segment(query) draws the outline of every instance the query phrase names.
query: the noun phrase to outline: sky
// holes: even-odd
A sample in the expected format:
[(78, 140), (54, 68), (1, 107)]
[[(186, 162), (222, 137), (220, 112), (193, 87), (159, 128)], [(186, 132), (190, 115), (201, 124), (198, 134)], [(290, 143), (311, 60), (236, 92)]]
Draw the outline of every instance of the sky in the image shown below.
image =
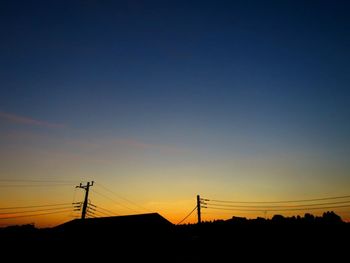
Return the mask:
[[(350, 5), (347, 1), (120, 1), (1, 1), (0, 3), (0, 188), (0, 207), (64, 203), (83, 199), (82, 190), (73, 188), (81, 182), (96, 181), (90, 196), (92, 202), (119, 214), (150, 211), (158, 212), (175, 224), (195, 207), (197, 194), (210, 199), (248, 201), (274, 201), (349, 195), (350, 179), (350, 92), (349, 88), (350, 78)], [(4, 224), (34, 222), (40, 226), (55, 225), (73, 215), (55, 215), (45, 217), (25, 218), (0, 222)], [(232, 217), (233, 211), (206, 211), (202, 214), (205, 219)], [(337, 211), (345, 218), (350, 218), (350, 208)], [(253, 217), (263, 214), (235, 212), (234, 215)], [(196, 222), (193, 215), (187, 222)]]

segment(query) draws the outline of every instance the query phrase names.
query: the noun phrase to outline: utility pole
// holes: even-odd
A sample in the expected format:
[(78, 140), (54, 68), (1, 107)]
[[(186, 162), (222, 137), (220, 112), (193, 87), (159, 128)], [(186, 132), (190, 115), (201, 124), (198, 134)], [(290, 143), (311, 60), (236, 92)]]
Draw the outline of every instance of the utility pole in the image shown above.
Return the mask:
[(201, 202), (200, 195), (197, 195), (197, 208), (198, 220), (198, 224), (201, 224)]
[(90, 186), (93, 186), (94, 182), (95, 181), (90, 181), (92, 182), (88, 182), (86, 183), (88, 184), (84, 185), (83, 186), (81, 182), (79, 186), (76, 186), (76, 188), (81, 188), (85, 190), (85, 197), (83, 205), (81, 219), (85, 219), (86, 215), (86, 213), (88, 202), (88, 198), (89, 190)]

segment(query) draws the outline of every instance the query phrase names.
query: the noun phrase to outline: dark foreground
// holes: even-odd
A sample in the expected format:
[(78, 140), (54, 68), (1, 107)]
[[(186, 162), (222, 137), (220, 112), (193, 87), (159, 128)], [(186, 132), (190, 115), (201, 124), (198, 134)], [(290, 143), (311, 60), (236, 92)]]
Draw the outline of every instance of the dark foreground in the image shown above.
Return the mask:
[(283, 218), (277, 218), (268, 221), (261, 219), (248, 221), (240, 218), (226, 221), (219, 221), (197, 225), (189, 225), (175, 226), (162, 220), (149, 217), (147, 221), (142, 223), (131, 220), (118, 223), (112, 219), (105, 219), (97, 221), (85, 221), (77, 220), (56, 228), (46, 229), (37, 229), (30, 225), (6, 228), (0, 230), (1, 254), (3, 259), (10, 255), (11, 262), (24, 259), (29, 262), (71, 261), (75, 260), (84, 261), (95, 260), (99, 262), (249, 262), (255, 260), (265, 262), (296, 262), (315, 261), (348, 262), (350, 224), (335, 220), (283, 220)]

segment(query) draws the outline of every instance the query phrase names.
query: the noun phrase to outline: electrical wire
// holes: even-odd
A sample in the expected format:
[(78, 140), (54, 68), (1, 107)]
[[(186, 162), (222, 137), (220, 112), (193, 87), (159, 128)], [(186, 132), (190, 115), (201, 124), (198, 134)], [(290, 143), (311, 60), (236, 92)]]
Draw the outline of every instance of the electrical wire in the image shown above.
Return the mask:
[(178, 225), (180, 224), (187, 219), (197, 208), (197, 206), (195, 206), (193, 210), (184, 218), (179, 222), (175, 225)]
[(71, 212), (71, 209), (69, 209), (67, 210), (60, 211), (45, 213), (38, 214), (24, 215), (16, 216), (6, 217), (0, 218), (0, 220), (11, 219), (18, 218), (29, 217), (40, 216), (54, 214), (67, 212)]
[(149, 212), (151, 211), (146, 208), (126, 198), (121, 196), (113, 191), (109, 189), (100, 183), (96, 183), (96, 185), (102, 188), (106, 191), (107, 191), (117, 197), (137, 207), (145, 211)]
[(350, 205), (345, 205), (341, 206), (337, 206), (319, 207), (303, 208), (299, 208), (281, 209), (241, 209), (227, 208), (208, 206), (202, 208), (204, 208), (220, 210), (240, 211), (245, 211), (258, 212), (267, 211), (265, 212), (278, 211), (294, 211), (313, 210), (330, 209), (341, 208), (350, 207)]
[(0, 182), (19, 182), (24, 183), (22, 182), (29, 183), (27, 182), (34, 183), (75, 183), (79, 181), (67, 180), (40, 180), (22, 179), (0, 179)]
[(58, 204), (53, 204), (39, 205), (25, 206), (9, 207), (1, 207), (0, 210), (4, 210), (21, 209), (38, 208), (41, 207), (47, 207), (58, 206), (69, 205), (72, 203), (60, 203)]
[(70, 186), (73, 184), (65, 183), (54, 183), (52, 184), (18, 184), (20, 185), (14, 184), (10, 184), (0, 185), (0, 187), (5, 187), (3, 188), (8, 187), (49, 187), (66, 186)]
[(257, 206), (251, 205), (231, 205), (219, 204), (211, 203), (210, 201), (206, 204), (210, 205), (223, 207), (242, 208), (291, 208), (304, 207), (321, 206), (325, 205), (344, 204), (349, 204), (350, 202), (350, 200), (348, 201), (333, 202), (321, 203), (304, 204), (300, 205), (283, 205), (285, 206), (278, 205), (274, 206), (266, 205), (268, 206), (263, 205)]
[(107, 196), (92, 189), (91, 190), (91, 191), (111, 201), (117, 205), (121, 206), (125, 208), (135, 212), (137, 213), (139, 212), (129, 207), (122, 204), (121, 204), (113, 199)]
[(92, 210), (96, 212), (97, 211), (102, 210), (106, 213), (110, 214), (110, 216), (112, 216), (119, 215), (119, 214), (110, 210), (104, 208), (99, 205), (98, 206), (94, 204), (92, 204), (90, 200), (89, 198), (88, 209)]
[(87, 210), (86, 213), (86, 215), (95, 215), (95, 213)]
[(101, 216), (101, 215), (105, 217), (107, 216), (108, 217), (112, 217), (112, 215), (99, 211), (95, 211), (96, 214)]
[(341, 199), (350, 198), (350, 195), (343, 195), (345, 196), (340, 196), (321, 198), (310, 199), (294, 200), (276, 201), (237, 201), (219, 200), (212, 199), (200, 198), (204, 201), (208, 201), (224, 203), (249, 203), (253, 204), (264, 203), (270, 204), (277, 203), (291, 203), (306, 202), (321, 201), (328, 200)]
[(118, 214), (112, 211), (106, 209), (99, 206), (95, 207), (97, 208), (97, 211), (102, 210), (113, 215), (113, 214), (116, 215), (114, 214), (118, 215)]
[(46, 209), (34, 210), (23, 211), (13, 212), (0, 213), (0, 215), (8, 215), (21, 214), (25, 213), (40, 212), (46, 211), (59, 210), (71, 208), (72, 207), (65, 206), (67, 207), (55, 208), (50, 208)]
[[(72, 204), (75, 205), (77, 204), (76, 199), (77, 189), (75, 186), (74, 189), (72, 200)], [(72, 214), (76, 211), (73, 210), (70, 214), (69, 216), (71, 217), (75, 216)]]

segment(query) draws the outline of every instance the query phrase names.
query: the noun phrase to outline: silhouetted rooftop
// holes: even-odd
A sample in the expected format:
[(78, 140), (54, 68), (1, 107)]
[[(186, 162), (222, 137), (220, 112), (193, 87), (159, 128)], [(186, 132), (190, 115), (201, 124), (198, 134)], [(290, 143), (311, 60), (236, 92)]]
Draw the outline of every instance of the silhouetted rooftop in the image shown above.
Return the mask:
[(87, 227), (107, 228), (111, 229), (112, 228), (140, 228), (149, 227), (153, 228), (155, 227), (159, 228), (172, 226), (173, 224), (163, 217), (157, 213), (149, 213), (147, 214), (141, 214), (120, 216), (106, 217), (93, 218), (83, 219), (85, 220), (80, 219), (76, 219), (65, 223), (56, 227), (56, 228), (61, 229), (71, 229), (76, 228), (82, 226)]

